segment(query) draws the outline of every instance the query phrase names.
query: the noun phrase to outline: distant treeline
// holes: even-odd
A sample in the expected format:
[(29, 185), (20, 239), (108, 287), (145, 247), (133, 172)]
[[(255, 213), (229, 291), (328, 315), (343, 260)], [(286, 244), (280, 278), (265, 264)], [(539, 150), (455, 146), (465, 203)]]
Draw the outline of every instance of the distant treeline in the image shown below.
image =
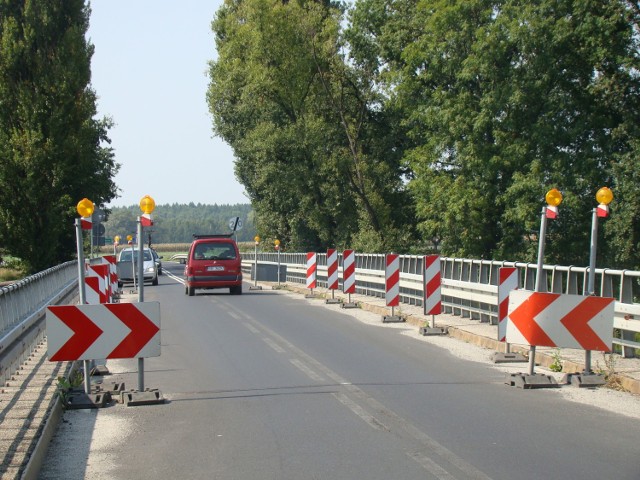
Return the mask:
[[(191, 242), (193, 234), (214, 234), (231, 233), (229, 223), (232, 218), (240, 217), (242, 224), (242, 228), (236, 232), (238, 241), (252, 241), (256, 234), (254, 222), (254, 214), (250, 204), (221, 205), (187, 204), (175, 204), (157, 205), (152, 214), (154, 226), (150, 228), (145, 228), (145, 244), (151, 234), (152, 244), (169, 243), (186, 243)], [(130, 234), (135, 236), (137, 226), (136, 219), (141, 214), (139, 206), (135, 205), (127, 207), (111, 207), (105, 224), (105, 236), (111, 238), (118, 235), (122, 238), (121, 242), (125, 241), (126, 236)]]

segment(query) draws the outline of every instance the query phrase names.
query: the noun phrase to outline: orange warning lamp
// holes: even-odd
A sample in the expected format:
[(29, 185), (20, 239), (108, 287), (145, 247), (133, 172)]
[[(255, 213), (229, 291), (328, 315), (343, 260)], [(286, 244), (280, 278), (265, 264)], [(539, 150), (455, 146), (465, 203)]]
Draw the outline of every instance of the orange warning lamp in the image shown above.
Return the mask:
[(563, 197), (560, 191), (554, 188), (547, 192), (545, 196), (545, 199), (548, 205), (555, 207), (559, 206), (561, 203), (563, 199)]
[(86, 218), (92, 216), (94, 209), (94, 205), (92, 201), (84, 197), (77, 205), (77, 212), (81, 217)]
[(145, 195), (140, 201), (139, 205), (142, 212), (146, 214), (151, 214), (155, 208), (155, 202), (153, 198), (148, 195)]
[(608, 205), (612, 201), (614, 197), (612, 191), (607, 187), (602, 187), (597, 191), (596, 196), (596, 200), (600, 203), (598, 204)]

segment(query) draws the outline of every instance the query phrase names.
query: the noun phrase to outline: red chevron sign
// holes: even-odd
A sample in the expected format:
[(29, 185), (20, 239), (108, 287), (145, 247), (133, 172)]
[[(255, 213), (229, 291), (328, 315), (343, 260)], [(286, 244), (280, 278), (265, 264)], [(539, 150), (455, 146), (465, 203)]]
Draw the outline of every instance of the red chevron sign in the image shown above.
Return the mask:
[(566, 295), (518, 290), (512, 290), (509, 297), (509, 309), (506, 338), (509, 343), (603, 351), (610, 351), (612, 342), (614, 309), (614, 299), (606, 297), (587, 297), (576, 295)]
[(99, 359), (132, 358), (146, 358), (160, 355), (160, 308), (158, 302), (145, 302), (145, 303), (51, 306), (47, 308), (46, 321), (49, 361), (65, 361)]

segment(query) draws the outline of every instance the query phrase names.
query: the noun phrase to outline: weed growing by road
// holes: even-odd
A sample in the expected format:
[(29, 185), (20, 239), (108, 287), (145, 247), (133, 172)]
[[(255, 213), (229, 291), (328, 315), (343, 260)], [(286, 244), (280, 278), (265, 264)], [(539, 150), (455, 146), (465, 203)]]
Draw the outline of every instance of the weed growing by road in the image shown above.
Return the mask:
[(553, 353), (552, 355), (553, 361), (549, 367), (551, 371), (556, 372), (561, 372), (563, 369), (562, 359), (561, 354), (561, 350), (560, 348), (556, 348)]
[(602, 352), (604, 366), (600, 366), (600, 362), (596, 361), (596, 371), (605, 378), (607, 388), (620, 391), (626, 391), (621, 382), (620, 376), (616, 371), (617, 354), (613, 353)]

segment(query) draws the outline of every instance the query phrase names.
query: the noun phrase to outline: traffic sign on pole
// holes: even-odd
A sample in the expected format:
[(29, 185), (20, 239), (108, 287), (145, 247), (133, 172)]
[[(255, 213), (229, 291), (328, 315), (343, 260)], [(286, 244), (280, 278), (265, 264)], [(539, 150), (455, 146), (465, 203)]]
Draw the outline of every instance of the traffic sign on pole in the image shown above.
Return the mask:
[(136, 303), (51, 306), (47, 308), (46, 322), (49, 361), (63, 361), (126, 358), (146, 358), (160, 355), (160, 302)]
[(614, 298), (604, 297), (559, 294), (527, 291), (521, 290), (512, 290), (509, 296), (509, 318), (507, 326), (506, 338), (509, 343), (603, 351), (611, 351), (614, 313)]

